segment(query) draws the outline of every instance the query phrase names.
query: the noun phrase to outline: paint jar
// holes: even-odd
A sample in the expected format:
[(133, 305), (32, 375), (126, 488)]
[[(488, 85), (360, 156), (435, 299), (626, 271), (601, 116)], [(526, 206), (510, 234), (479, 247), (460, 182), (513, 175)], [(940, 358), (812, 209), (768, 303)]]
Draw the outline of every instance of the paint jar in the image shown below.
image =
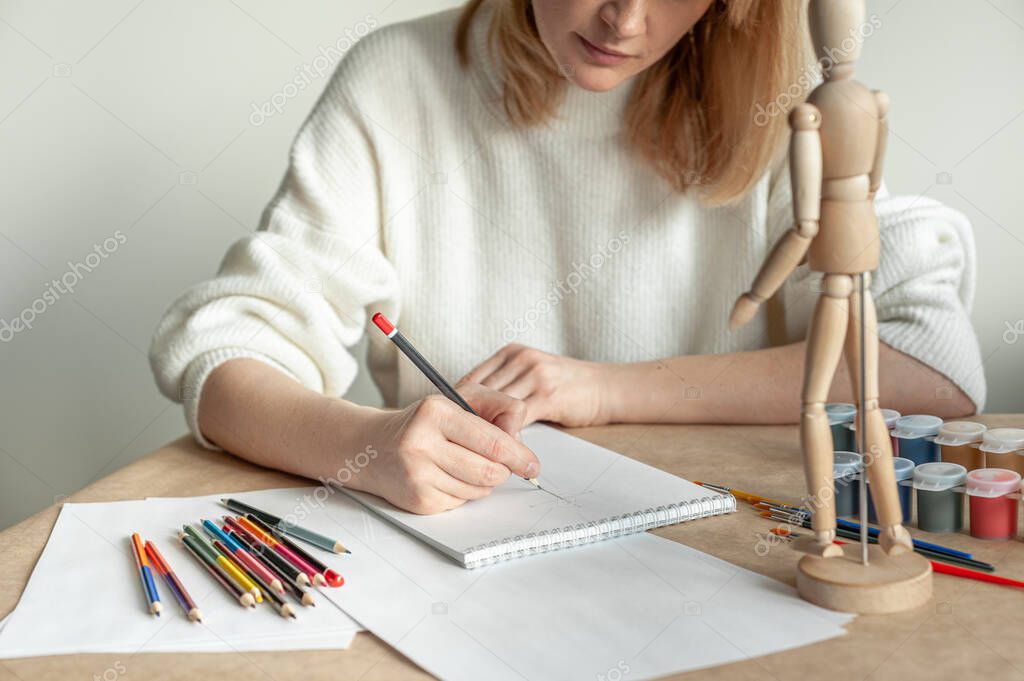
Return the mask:
[(896, 449), (900, 457), (909, 459), (917, 465), (939, 461), (939, 448), (933, 441), (943, 423), (942, 419), (934, 416), (924, 415), (911, 415), (902, 417), (897, 422), (893, 433), (896, 443)]
[[(896, 455), (897, 446), (895, 440), (892, 436), (893, 429), (901, 416), (900, 412), (892, 409), (882, 408), (880, 410), (887, 429), (890, 431), (890, 438), (894, 455)], [(856, 426), (853, 420), (845, 426), (851, 433), (851, 446), (848, 451), (859, 451), (859, 440), (856, 435)]]
[(914, 469), (913, 486), (916, 490), (917, 502), (917, 525), (919, 529), (929, 532), (944, 533), (959, 532), (963, 527), (963, 488), (968, 472), (963, 465), (946, 462), (922, 464)]
[(966, 476), (966, 489), (970, 506), (970, 533), (975, 538), (1005, 540), (1015, 537), (1017, 533), (1019, 488), (1021, 484), (1021, 475), (1015, 471), (996, 468), (985, 468), (969, 472)]
[(986, 430), (986, 426), (982, 424), (968, 421), (945, 422), (940, 428), (934, 442), (940, 449), (940, 461), (961, 465), (969, 471), (986, 467), (985, 455), (978, 447)]
[[(915, 466), (913, 462), (906, 458), (893, 457), (892, 461), (895, 472), (895, 476), (897, 483), (898, 497), (902, 512), (902, 522), (905, 524), (910, 522), (911, 514), (912, 487), (901, 485), (900, 482), (912, 479), (914, 475)], [(871, 494), (871, 486), (869, 481), (868, 486), (868, 504), (869, 522), (877, 524), (878, 521)]]
[(844, 451), (835, 451), (833, 473), (835, 489), (835, 508), (837, 517), (854, 516), (859, 512), (859, 475), (863, 469), (862, 458), (858, 453)]
[(1016, 428), (995, 428), (985, 432), (979, 450), (984, 453), (986, 468), (1001, 468), (1016, 471), (1024, 476), (1024, 429)]
[(833, 439), (833, 451), (852, 451), (854, 447), (852, 432), (846, 425), (852, 422), (856, 414), (856, 408), (853, 404), (845, 403), (828, 403), (825, 407)]

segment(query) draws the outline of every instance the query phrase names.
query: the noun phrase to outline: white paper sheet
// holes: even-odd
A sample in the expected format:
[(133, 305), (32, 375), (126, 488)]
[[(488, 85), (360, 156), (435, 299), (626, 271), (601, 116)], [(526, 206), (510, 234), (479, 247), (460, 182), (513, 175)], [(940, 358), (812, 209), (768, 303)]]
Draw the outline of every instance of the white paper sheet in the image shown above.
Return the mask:
[[(649, 678), (785, 650), (845, 634), (842, 626), (853, 617), (821, 609), (802, 601), (790, 587), (676, 543), (644, 534), (533, 556), (472, 571), (465, 570), (339, 493), (333, 495), (302, 521), (309, 529), (343, 537), (353, 553), (344, 561), (348, 589), (329, 593), (329, 597), (359, 622), (428, 671), (447, 680), (521, 680), (613, 678), (617, 673), (632, 680)], [(287, 512), (306, 491), (272, 490), (243, 495), (249, 503), (278, 514)]]
[[(321, 594), (316, 607), (296, 607), (297, 620), (284, 620), (267, 605), (246, 611), (182, 548), (175, 535), (183, 523), (218, 517), (225, 512), (215, 495), (208, 497), (87, 504), (65, 504), (18, 605), (0, 634), (0, 658), (91, 652), (246, 651), (346, 648), (360, 626)], [(201, 624), (188, 622), (163, 579), (156, 576), (164, 613), (158, 618), (147, 614), (127, 538), (133, 530), (155, 543), (181, 579), (205, 616)]]
[[(426, 516), (405, 512), (372, 495), (349, 491), (356, 499), (461, 562), (469, 549), (522, 536), (553, 532), (550, 544), (567, 541), (568, 529), (615, 519), (627, 528), (633, 521), (629, 516), (653, 509), (709, 498), (722, 498), (731, 510), (735, 503), (731, 496), (723, 496), (683, 479), (550, 427), (536, 424), (523, 430), (522, 440), (537, 454), (542, 463), (541, 480), (543, 487), (557, 495), (549, 494), (514, 476), (488, 496), (441, 514)], [(712, 505), (694, 503), (697, 513), (710, 514)], [(655, 514), (648, 514), (643, 520), (651, 524)]]

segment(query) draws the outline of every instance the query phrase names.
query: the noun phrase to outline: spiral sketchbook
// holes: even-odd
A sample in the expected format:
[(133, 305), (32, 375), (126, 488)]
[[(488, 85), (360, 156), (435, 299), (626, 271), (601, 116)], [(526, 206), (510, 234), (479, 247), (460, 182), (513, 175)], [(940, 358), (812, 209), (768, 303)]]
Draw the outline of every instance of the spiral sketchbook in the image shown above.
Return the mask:
[(735, 497), (719, 494), (683, 479), (550, 427), (536, 424), (523, 430), (522, 439), (540, 458), (542, 491), (514, 476), (487, 496), (438, 515), (424, 516), (402, 511), (377, 496), (345, 489), (346, 493), (374, 512), (468, 568), (612, 538), (691, 520), (735, 511)]

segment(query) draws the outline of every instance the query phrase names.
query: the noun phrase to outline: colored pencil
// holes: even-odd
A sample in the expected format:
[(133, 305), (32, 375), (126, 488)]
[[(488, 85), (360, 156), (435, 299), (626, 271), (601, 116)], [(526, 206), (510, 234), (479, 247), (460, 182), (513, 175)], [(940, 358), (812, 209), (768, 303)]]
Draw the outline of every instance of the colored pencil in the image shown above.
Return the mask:
[(223, 543), (218, 540), (214, 540), (212, 544), (218, 553), (217, 560), (224, 568), (236, 581), (241, 586), (249, 591), (254, 597), (258, 603), (262, 603), (264, 594), (262, 589), (249, 577), (248, 572), (244, 566), (232, 560), (230, 550)]
[[(1024, 581), (1015, 580), (969, 569), (936, 561), (930, 561), (933, 570), (938, 573), (995, 584), (1020, 588), (1024, 588)], [(793, 533), (783, 528), (774, 528), (770, 531), (778, 536), (791, 537), (800, 537), (799, 533)], [(835, 544), (847, 544), (847, 542), (840, 540), (835, 540)]]
[(190, 525), (185, 525), (184, 530), (204, 551), (211, 561), (215, 563), (239, 586), (253, 596), (257, 603), (262, 603), (263, 598), (260, 589), (246, 577), (229, 555), (219, 551), (211, 544), (203, 534)]
[(309, 585), (310, 581), (306, 574), (269, 546), (260, 541), (255, 535), (241, 525), (236, 518), (229, 516), (224, 516), (224, 529), (229, 536), (244, 544), (255, 557), (263, 561), (265, 565), (275, 570), (285, 583), (289, 582), (301, 587)]
[(249, 505), (241, 501), (229, 498), (220, 500), (224, 505), (231, 510), (242, 515), (249, 514), (256, 516), (270, 526), (319, 548), (336, 553), (351, 553), (341, 542), (300, 526), (267, 512)]
[[(442, 394), (466, 411), (474, 415), (478, 415), (450, 384), (418, 351), (380, 311), (371, 316), (373, 322), (407, 357)], [(524, 478), (538, 489), (543, 489), (537, 478)]]
[(327, 585), (334, 587), (341, 587), (344, 583), (343, 577), (321, 561), (313, 556), (282, 533), (275, 530), (255, 516), (246, 515), (253, 523), (271, 535), (316, 570), (317, 576), (321, 576)]
[[(270, 585), (255, 571), (246, 564), (240, 562), (235, 564), (244, 577), (248, 579), (263, 596), (263, 602), (269, 602), (282, 617), (295, 617), (293, 609), (285, 603)], [(214, 539), (212, 543), (217, 550), (226, 555), (231, 549), (218, 539)]]
[[(743, 491), (709, 483), (695, 482), (698, 484), (723, 493), (730, 493), (738, 499), (757, 506), (762, 505), (773, 507), (792, 513), (803, 513), (809, 517), (811, 511), (806, 508), (788, 504), (766, 497)], [(922, 540), (914, 539), (913, 542), (916, 547), (971, 560), (972, 555), (961, 551)], [(860, 524), (842, 519), (836, 519), (837, 526), (859, 531)], [(875, 528), (868, 528), (869, 535), (877, 536), (879, 531)]]
[(158, 591), (152, 573), (152, 569), (145, 554), (141, 538), (138, 533), (133, 533), (130, 538), (133, 553), (148, 607), (150, 613), (159, 617), (162, 609)]
[(221, 542), (230, 552), (230, 556), (238, 564), (245, 567), (247, 571), (256, 575), (271, 589), (281, 594), (285, 592), (281, 582), (274, 573), (270, 572), (263, 564), (252, 556), (244, 546), (229, 536), (212, 521), (203, 519), (202, 523), (205, 530), (209, 533), (211, 537)]
[(302, 571), (314, 585), (327, 585), (326, 578), (314, 567), (281, 542), (267, 528), (258, 526), (259, 520), (253, 516), (243, 516), (238, 518), (238, 522), (267, 545), (297, 568)]
[[(962, 558), (926, 549), (914, 547), (914, 551), (923, 556), (947, 562), (990, 572), (994, 571), (995, 567), (991, 564), (971, 559)], [(790, 514), (775, 512), (761, 512), (762, 516), (782, 521), (807, 528), (811, 528), (811, 522), (806, 519), (796, 519)], [(836, 536), (860, 541), (860, 534), (855, 531), (836, 527)], [(878, 543), (877, 537), (869, 537), (869, 543)]]
[(203, 619), (201, 612), (181, 581), (159, 551), (155, 544), (151, 541), (147, 540), (145, 544), (145, 550), (148, 556), (167, 583), (173, 594), (189, 620), (195, 622), (199, 622)]
[[(968, 553), (933, 543), (917, 539), (912, 539), (915, 547), (934, 551), (940, 553), (945, 553), (954, 556), (966, 559), (973, 559), (973, 555)], [(836, 521), (838, 526), (850, 530), (859, 531), (860, 527), (859, 523), (854, 522), (838, 518)], [(868, 533), (872, 536), (877, 536), (881, 530), (876, 528), (868, 527)]]
[(186, 549), (211, 575), (221, 585), (245, 608), (255, 607), (255, 600), (251, 593), (242, 589), (220, 567), (216, 562), (211, 562), (204, 554), (203, 550), (199, 548), (198, 544), (192, 536), (182, 533), (179, 537)]

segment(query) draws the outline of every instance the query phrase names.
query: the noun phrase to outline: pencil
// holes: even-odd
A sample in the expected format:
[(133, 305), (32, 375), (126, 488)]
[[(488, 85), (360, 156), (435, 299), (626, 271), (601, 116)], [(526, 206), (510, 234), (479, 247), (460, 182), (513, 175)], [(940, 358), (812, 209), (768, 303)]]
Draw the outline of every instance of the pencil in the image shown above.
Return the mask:
[(190, 525), (184, 525), (184, 531), (202, 548), (209, 559), (220, 567), (229, 577), (233, 581), (252, 595), (257, 603), (262, 603), (262, 593), (241, 571), (230, 557), (216, 549), (200, 532)]
[(164, 558), (152, 541), (146, 540), (145, 549), (148, 556), (167, 583), (189, 620), (195, 622), (199, 622), (203, 619), (201, 612), (181, 581)]
[(260, 587), (250, 578), (246, 569), (241, 565), (232, 560), (230, 556), (230, 550), (223, 543), (215, 539), (212, 543), (214, 547), (218, 552), (217, 560), (239, 585), (248, 590), (254, 597), (258, 604), (262, 602), (265, 595)]
[(255, 607), (255, 600), (251, 593), (243, 590), (224, 572), (216, 562), (211, 562), (204, 554), (193, 537), (182, 533), (179, 537), (186, 549), (211, 575), (221, 585), (245, 608)]
[[(479, 416), (440, 373), (434, 368), (381, 312), (377, 312), (372, 317), (373, 322), (406, 356), (441, 393), (471, 414)], [(543, 489), (537, 478), (523, 478), (539, 489)]]
[(286, 520), (238, 500), (229, 498), (220, 500), (227, 508), (242, 515), (249, 514), (256, 516), (268, 525), (319, 548), (336, 553), (352, 553), (340, 542)]
[(269, 532), (256, 524), (259, 520), (252, 516), (243, 516), (238, 518), (238, 523), (257, 537), (264, 543), (306, 575), (307, 579), (314, 584), (323, 586), (327, 583), (325, 577), (318, 573), (317, 569), (292, 551)]
[[(293, 609), (285, 603), (270, 585), (265, 581), (261, 575), (247, 564), (239, 562), (236, 566), (243, 576), (253, 583), (254, 587), (264, 596), (263, 602), (269, 602), (282, 617), (295, 617)], [(230, 552), (230, 548), (216, 538), (212, 543), (216, 549), (222, 553)]]
[(230, 551), (230, 556), (237, 563), (256, 575), (271, 589), (283, 594), (284, 590), (281, 581), (260, 562), (253, 557), (244, 546), (233, 539), (212, 521), (203, 519), (202, 523), (205, 530), (214, 538), (220, 541)]
[(316, 570), (316, 576), (321, 577), (328, 586), (339, 587), (345, 583), (343, 577), (321, 561), (309, 553), (278, 531), (275, 531), (256, 517), (251, 515), (246, 517), (267, 533), (271, 535)]
[(228, 536), (245, 545), (253, 556), (260, 560), (270, 569), (276, 573), (285, 585), (292, 584), (302, 587), (309, 584), (309, 580), (305, 574), (272, 549), (261, 542), (250, 532), (237, 523), (234, 518), (226, 516), (224, 528)]
[(158, 591), (152, 575), (152, 569), (145, 554), (141, 538), (138, 533), (133, 533), (130, 538), (133, 553), (150, 613), (159, 617), (162, 609)]
[[(1024, 581), (1015, 580), (969, 569), (955, 565), (950, 565), (936, 561), (930, 561), (933, 570), (938, 573), (990, 583), (1020, 588), (1024, 588)], [(800, 537), (800, 534), (791, 532), (782, 528), (774, 528), (770, 531), (778, 536), (789, 537)], [(847, 544), (847, 542), (840, 540), (835, 540), (835, 544)]]
[[(947, 562), (990, 572), (994, 571), (995, 567), (991, 564), (971, 559), (967, 559), (915, 546), (914, 551), (923, 556)], [(773, 512), (761, 512), (762, 517), (767, 517), (807, 528), (811, 528), (811, 521), (803, 517), (797, 518), (792, 514), (777, 511)], [(858, 532), (839, 527), (835, 530), (837, 536), (860, 541), (860, 536)], [(877, 537), (869, 536), (869, 543), (878, 543)]]

